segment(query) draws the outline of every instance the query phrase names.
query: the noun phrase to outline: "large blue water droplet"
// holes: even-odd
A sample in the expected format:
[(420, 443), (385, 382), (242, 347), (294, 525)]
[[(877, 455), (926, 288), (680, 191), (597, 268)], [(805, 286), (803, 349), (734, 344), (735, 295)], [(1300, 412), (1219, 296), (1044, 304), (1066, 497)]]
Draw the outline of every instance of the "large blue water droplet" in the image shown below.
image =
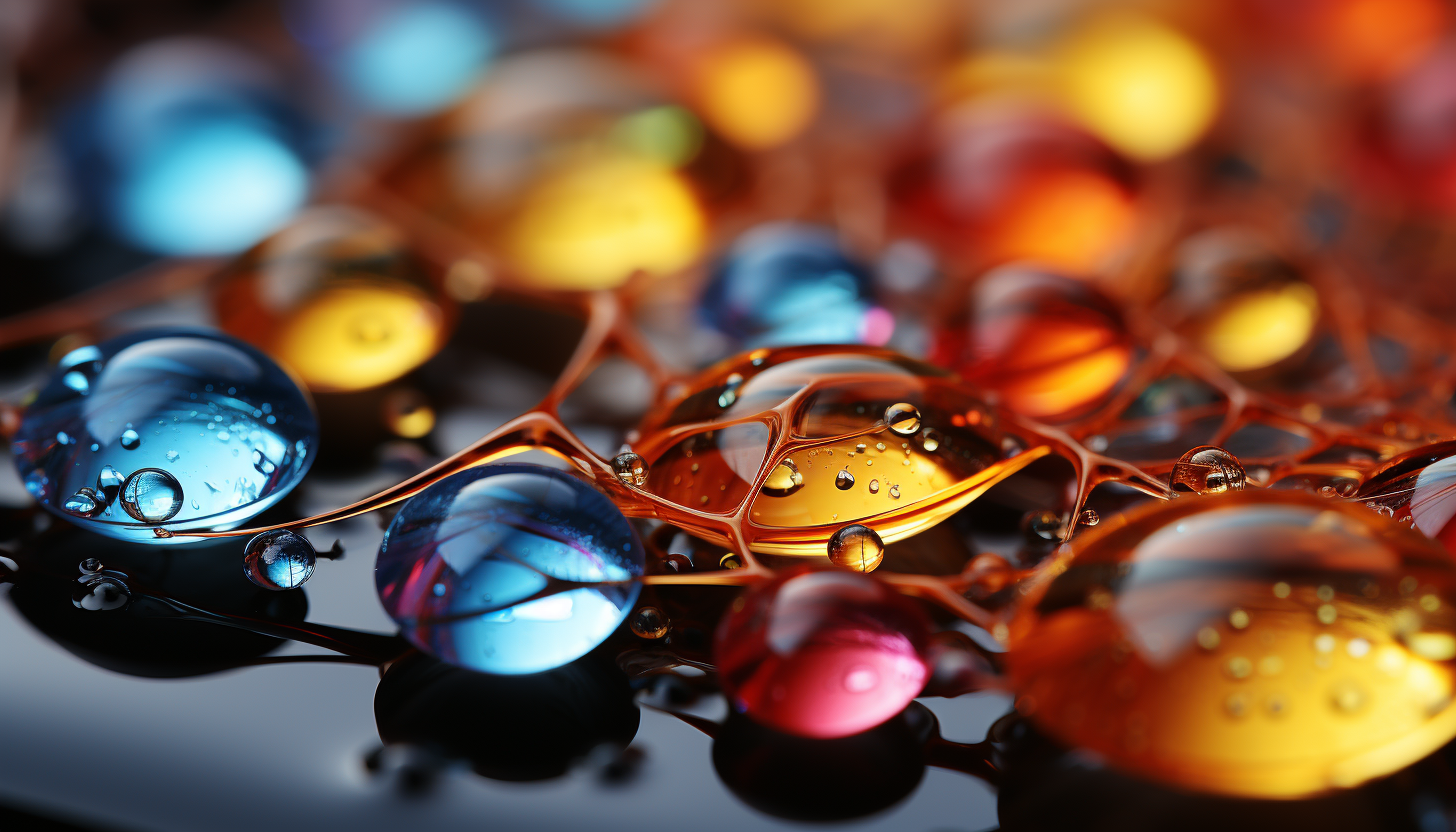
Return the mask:
[[(99, 345), (85, 394), (63, 378), (71, 369), (59, 368), (26, 410), (12, 447), (17, 467), (30, 492), (47, 509), (76, 524), (113, 537), (155, 543), (187, 542), (187, 537), (159, 537), (155, 532), (183, 528), (226, 529), (236, 527), (278, 501), (301, 479), (311, 463), (319, 436), (311, 402), (286, 373), (254, 347), (217, 333), (187, 330), (152, 330), (125, 335)], [(97, 498), (115, 507), (91, 516), (65, 509), (65, 503), (84, 488), (93, 489)], [(266, 476), (254, 467), (252, 453), (256, 449), (273, 461), (278, 470)], [(270, 403), (276, 422), (268, 425), (252, 415), (264, 401)], [(208, 423), (226, 427), (232, 438), (224, 443), (204, 428)], [(61, 443), (59, 434), (75, 441)]]
[(376, 587), (386, 612), (400, 624), (404, 635), (423, 650), (446, 661), (492, 674), (526, 674), (554, 668), (580, 657), (607, 638), (622, 623), (638, 596), (646, 556), (631, 524), (605, 496), (564, 472), (536, 465), (500, 464), (470, 469), (436, 483), (406, 503), (384, 534), (376, 567)]
[(710, 326), (744, 346), (775, 346), (818, 343), (884, 343), (893, 327), (887, 312), (873, 305), (870, 269), (846, 253), (830, 229), (794, 223), (773, 223), (758, 227), (742, 235), (716, 268), (699, 304), (700, 315)]

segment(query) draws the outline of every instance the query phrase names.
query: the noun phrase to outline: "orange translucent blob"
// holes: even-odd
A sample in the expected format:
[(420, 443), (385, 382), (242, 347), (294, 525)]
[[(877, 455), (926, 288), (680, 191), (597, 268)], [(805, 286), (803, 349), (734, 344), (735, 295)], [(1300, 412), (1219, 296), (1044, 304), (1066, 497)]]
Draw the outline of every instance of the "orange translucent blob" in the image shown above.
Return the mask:
[(1079, 273), (1098, 272), (1110, 265), (1126, 250), (1138, 227), (1139, 207), (1132, 174), (1125, 161), (1092, 136), (1052, 116), (1032, 110), (1000, 108), (972, 101), (946, 110), (936, 122), (928, 142), (893, 173), (890, 184), (899, 219), (912, 225), (916, 234), (935, 234), (946, 249), (981, 265), (1024, 259)]
[(957, 369), (968, 382), (998, 394), (1006, 407), (1039, 419), (1059, 419), (1073, 416), (1104, 400), (1128, 376), (1135, 350), (1117, 305), (1090, 286), (1079, 280), (1010, 266), (987, 275), (972, 288), (970, 315), (950, 320), (943, 331), (935, 354), (936, 362)]
[(1134, 229), (1136, 213), (1134, 200), (1123, 186), (1107, 177), (1091, 171), (1070, 170), (1035, 178), (1011, 196), (987, 237), (987, 250), (991, 259), (1000, 261), (1029, 260), (1049, 267), (1080, 271), (1094, 270), (1119, 252)]
[[(650, 462), (646, 489), (689, 509), (727, 514), (747, 505), (750, 545), (756, 552), (825, 557), (827, 540), (840, 528), (853, 522), (869, 526), (888, 543), (938, 523), (1005, 476), (1049, 451), (1031, 440), (1015, 446), (1032, 448), (1009, 461), (1001, 445), (1006, 438), (993, 412), (940, 370), (885, 351), (837, 347), (791, 347), (749, 354), (709, 369), (691, 385), (691, 391), (665, 410), (667, 418), (644, 425), (635, 450)], [(903, 418), (905, 404), (917, 410), (919, 419)]]
[(214, 309), (220, 329), (259, 346), (299, 375), (308, 388), (317, 391), (351, 391), (375, 387), (393, 381), (435, 355), (449, 333), (450, 304), (426, 275), (425, 267), (408, 248), (401, 234), (387, 223), (353, 208), (321, 207), (306, 212), (244, 256), (218, 285), (214, 297)]
[(1008, 671), (1022, 710), (1060, 742), (1094, 751), (1121, 769), (1178, 786), (1239, 796), (1289, 798), (1354, 785), (1404, 768), (1456, 736), (1456, 663), (1456, 566), (1441, 546), (1361, 506), (1301, 492), (1244, 491), (1144, 505), (1084, 534), (1064, 561), (1031, 588), (1009, 629)]
[(1327, 0), (1315, 14), (1315, 29), (1330, 57), (1348, 72), (1359, 77), (1386, 77), (1404, 68), (1427, 51), (1442, 34), (1448, 19), (1447, 5), (1439, 0)]
[(707, 121), (733, 143), (749, 149), (764, 149), (785, 143), (803, 131), (817, 113), (820, 96), (818, 82), (810, 65), (797, 53), (786, 46), (767, 39), (747, 39), (728, 43), (713, 50), (703, 59), (696, 85), (696, 96)]

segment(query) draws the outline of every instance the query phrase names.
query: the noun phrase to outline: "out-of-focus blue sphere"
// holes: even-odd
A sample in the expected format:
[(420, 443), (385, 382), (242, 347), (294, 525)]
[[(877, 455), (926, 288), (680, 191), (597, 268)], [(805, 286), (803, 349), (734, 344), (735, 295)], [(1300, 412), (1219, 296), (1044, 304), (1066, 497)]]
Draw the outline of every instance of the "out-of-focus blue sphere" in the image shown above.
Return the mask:
[(594, 28), (611, 28), (629, 23), (643, 15), (656, 4), (659, 0), (541, 0), (541, 5), (557, 15), (579, 25)]
[(294, 4), (290, 15), (295, 33), (337, 78), (360, 105), (371, 111), (396, 116), (415, 116), (437, 111), (460, 99), (486, 69), (500, 41), (490, 21), (477, 6), (448, 0), (302, 0)]
[(739, 344), (750, 347), (842, 343), (885, 344), (894, 328), (889, 313), (873, 304), (870, 269), (847, 254), (830, 229), (797, 223), (774, 223), (760, 226), (742, 235), (714, 270), (700, 301), (700, 315), (706, 323)]
[(530, 464), (496, 464), (470, 469), (437, 482), (407, 502), (391, 523), (382, 542), (376, 566), (376, 587), (385, 610), (401, 627), (406, 638), (431, 655), (461, 666), (495, 674), (527, 674), (555, 668), (582, 656), (607, 638), (622, 623), (639, 594), (646, 554), (631, 524), (606, 497), (563, 471)]
[(167, 329), (132, 333), (67, 354), (25, 412), (11, 448), (25, 487), (46, 509), (82, 527), (116, 538), (155, 543), (187, 542), (189, 538), (156, 536), (179, 528), (217, 530), (234, 528), (277, 502), (301, 480), (317, 450), (318, 430), (311, 402), (289, 376), (258, 349), (213, 332)]
[(92, 96), (73, 110), (61, 137), (76, 182), (104, 226), (129, 244), (165, 255), (212, 255), (242, 251), (283, 224), (308, 199), (309, 173), (304, 157), (305, 131), (281, 83), (263, 63), (225, 43), (193, 37), (155, 41), (132, 50), (115, 62)]

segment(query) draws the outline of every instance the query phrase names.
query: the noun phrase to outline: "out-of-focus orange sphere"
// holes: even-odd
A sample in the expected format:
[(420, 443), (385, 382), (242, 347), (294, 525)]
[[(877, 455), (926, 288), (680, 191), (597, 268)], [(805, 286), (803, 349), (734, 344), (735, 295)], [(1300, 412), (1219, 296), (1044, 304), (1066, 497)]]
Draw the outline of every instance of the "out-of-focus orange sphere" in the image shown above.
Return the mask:
[(693, 95), (705, 120), (729, 141), (746, 149), (759, 150), (781, 145), (803, 133), (818, 112), (820, 94), (818, 80), (812, 67), (799, 53), (777, 41), (756, 37), (731, 40), (712, 47), (698, 60), (693, 85)]
[(966, 104), (942, 114), (931, 142), (893, 174), (891, 186), (900, 219), (911, 233), (932, 235), (948, 250), (979, 265), (1025, 260), (1070, 273), (1096, 274), (1115, 262), (1127, 249), (1137, 229), (1140, 208), (1130, 167), (1123, 160), (1091, 136), (1049, 116), (1027, 110)]
[(1055, 420), (1073, 417), (1099, 405), (1126, 379), (1134, 360), (1134, 345), (1117, 305), (1081, 280), (1010, 265), (987, 274), (972, 287), (969, 313), (949, 318), (938, 333), (934, 361), (959, 372), (966, 381), (980, 389), (996, 393), (1006, 407), (1033, 418)]

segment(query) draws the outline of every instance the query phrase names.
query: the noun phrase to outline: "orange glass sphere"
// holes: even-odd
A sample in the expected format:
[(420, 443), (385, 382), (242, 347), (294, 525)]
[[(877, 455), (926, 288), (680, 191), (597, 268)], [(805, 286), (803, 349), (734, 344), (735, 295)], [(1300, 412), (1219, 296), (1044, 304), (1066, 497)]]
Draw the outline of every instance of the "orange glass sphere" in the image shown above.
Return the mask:
[(1186, 788), (1251, 797), (1290, 798), (1352, 785), (1396, 771), (1442, 746), (1456, 734), (1456, 662), (1456, 564), (1439, 545), (1363, 506), (1304, 493), (1243, 490), (1223, 495), (1179, 498), (1118, 515), (1078, 540), (1069, 556), (1029, 590), (1009, 628), (1008, 672), (1021, 710), (1058, 741), (1095, 752), (1125, 771)]
[(1105, 400), (1128, 376), (1136, 351), (1119, 307), (1094, 288), (1078, 280), (1010, 265), (989, 273), (972, 287), (969, 312), (949, 319), (939, 330), (934, 356), (936, 363), (957, 370), (970, 383), (997, 394), (1008, 408), (1035, 418), (1055, 420), (1077, 416)]

